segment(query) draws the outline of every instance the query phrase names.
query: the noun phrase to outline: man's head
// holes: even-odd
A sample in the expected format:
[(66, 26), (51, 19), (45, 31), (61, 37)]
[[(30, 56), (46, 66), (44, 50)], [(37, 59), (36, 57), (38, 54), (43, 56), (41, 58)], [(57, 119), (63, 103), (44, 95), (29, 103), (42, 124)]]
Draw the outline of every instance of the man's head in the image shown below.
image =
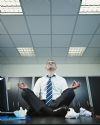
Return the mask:
[(57, 68), (56, 63), (54, 60), (51, 59), (47, 61), (46, 66), (46, 70), (50, 73), (54, 73)]

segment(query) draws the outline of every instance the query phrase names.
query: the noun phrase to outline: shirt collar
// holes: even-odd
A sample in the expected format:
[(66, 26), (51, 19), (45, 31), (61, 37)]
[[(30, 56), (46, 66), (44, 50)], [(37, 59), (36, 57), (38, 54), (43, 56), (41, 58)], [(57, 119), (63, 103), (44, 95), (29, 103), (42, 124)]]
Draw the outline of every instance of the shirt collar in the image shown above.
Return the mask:
[(46, 77), (54, 77), (56, 76), (56, 73), (55, 73), (51, 76), (49, 76), (47, 73)]

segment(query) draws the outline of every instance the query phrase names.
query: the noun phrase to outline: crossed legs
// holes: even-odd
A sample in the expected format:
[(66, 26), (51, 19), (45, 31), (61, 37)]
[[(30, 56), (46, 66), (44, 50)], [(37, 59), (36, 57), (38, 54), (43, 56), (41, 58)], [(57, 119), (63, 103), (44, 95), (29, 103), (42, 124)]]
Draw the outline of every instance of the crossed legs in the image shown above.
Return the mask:
[(60, 116), (58, 115), (62, 116), (66, 115), (67, 111), (68, 110), (64, 111), (65, 110), (55, 112), (52, 110), (54, 110), (60, 107), (65, 106), (69, 106), (73, 99), (75, 95), (73, 89), (69, 88), (63, 91), (63, 92), (60, 97), (57, 98), (49, 107), (35, 95), (33, 91), (27, 88), (25, 88), (24, 90), (23, 88), (22, 95), (22, 96), (26, 102), (29, 106), (30, 108), (27, 113), (28, 115), (37, 116), (45, 116), (43, 115), (48, 116)]

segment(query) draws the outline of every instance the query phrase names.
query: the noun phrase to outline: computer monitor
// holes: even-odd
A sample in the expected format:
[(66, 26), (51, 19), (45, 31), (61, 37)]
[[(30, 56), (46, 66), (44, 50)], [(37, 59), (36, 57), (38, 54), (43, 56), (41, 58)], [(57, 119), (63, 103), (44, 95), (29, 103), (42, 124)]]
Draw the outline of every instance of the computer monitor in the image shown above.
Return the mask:
[(7, 112), (9, 110), (8, 101), (8, 95), (6, 87), (6, 82), (5, 78), (0, 76), (0, 111), (5, 112)]

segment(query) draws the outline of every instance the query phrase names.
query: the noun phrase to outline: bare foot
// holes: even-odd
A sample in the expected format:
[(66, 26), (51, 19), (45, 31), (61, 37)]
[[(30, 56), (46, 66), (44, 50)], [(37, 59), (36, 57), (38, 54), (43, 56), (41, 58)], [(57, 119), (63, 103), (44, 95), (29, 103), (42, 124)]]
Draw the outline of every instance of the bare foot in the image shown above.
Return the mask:
[(18, 87), (21, 89), (23, 89), (28, 88), (27, 84), (23, 83), (18, 83)]

